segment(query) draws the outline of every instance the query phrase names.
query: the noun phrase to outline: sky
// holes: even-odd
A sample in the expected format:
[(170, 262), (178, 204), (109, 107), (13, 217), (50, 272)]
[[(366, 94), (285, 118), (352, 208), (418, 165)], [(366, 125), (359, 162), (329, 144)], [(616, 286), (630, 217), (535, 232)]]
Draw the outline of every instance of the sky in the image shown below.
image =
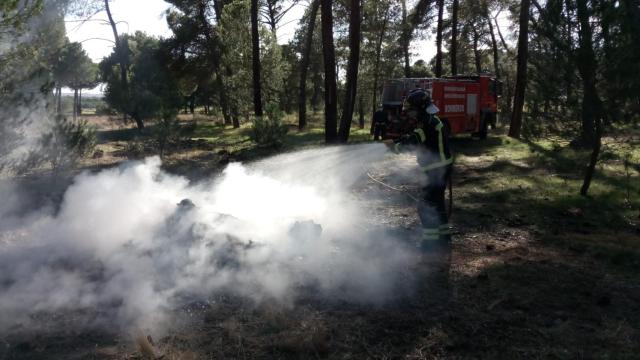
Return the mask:
[[(114, 0), (109, 3), (114, 20), (118, 23), (118, 33), (133, 33), (139, 30), (160, 37), (170, 37), (171, 33), (166, 22), (165, 12), (171, 6), (163, 0)], [(80, 23), (68, 18), (66, 24), (67, 35), (72, 42), (81, 42), (83, 47), (94, 62), (99, 62), (111, 53), (114, 45), (112, 41), (113, 37), (112, 31), (107, 21), (107, 13), (103, 11), (92, 17), (90, 21)], [(294, 35), (299, 20), (303, 15), (306, 5), (297, 5), (287, 13), (281, 22), (282, 26), (278, 31), (278, 41), (283, 44), (288, 42)], [(431, 38), (412, 42), (412, 52), (416, 54), (411, 61), (421, 59), (428, 61), (436, 54), (435, 39)], [(101, 90), (97, 89), (84, 92), (99, 94)], [(501, 26), (504, 33), (507, 27)], [(500, 19), (501, 23), (506, 20)]]
[[(170, 5), (160, 0), (116, 0), (109, 3), (114, 20), (118, 23), (118, 33), (133, 33), (139, 30), (155, 36), (167, 37), (172, 34), (166, 23), (165, 12)], [(113, 44), (113, 34), (107, 18), (106, 12), (103, 11), (95, 15), (88, 21), (80, 23), (69, 18), (65, 22), (67, 34), (71, 42), (81, 42), (83, 47), (94, 62), (98, 62), (112, 52)]]

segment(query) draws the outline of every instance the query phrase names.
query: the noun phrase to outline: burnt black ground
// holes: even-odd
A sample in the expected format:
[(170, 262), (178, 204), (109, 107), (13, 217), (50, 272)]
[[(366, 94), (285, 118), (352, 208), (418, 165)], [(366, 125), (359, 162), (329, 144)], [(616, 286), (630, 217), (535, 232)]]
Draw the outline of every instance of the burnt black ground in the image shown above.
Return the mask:
[[(620, 266), (580, 247), (562, 246), (550, 241), (545, 230), (511, 213), (482, 212), (462, 201), (455, 204), (452, 220), (456, 229), (447, 293), (423, 280), (429, 273), (417, 254), (414, 262), (407, 265), (405, 279), (414, 291), (400, 294), (395, 300), (382, 305), (362, 305), (316, 297), (312, 290), (289, 305), (270, 303), (256, 304), (240, 298), (218, 294), (211, 297), (208, 302), (191, 303), (175, 310), (173, 326), (160, 337), (151, 340), (163, 359), (474, 359), (637, 359), (640, 353), (640, 280), (635, 266)], [(143, 357), (130, 334), (109, 328), (77, 329), (72, 323), (62, 321), (58, 327), (35, 331), (0, 334), (0, 359), (134, 359)], [(420, 229), (413, 201), (405, 195), (384, 187), (364, 176), (352, 192), (361, 200), (369, 215), (361, 224), (365, 231), (386, 232), (408, 244), (415, 243)], [(467, 188), (484, 181), (477, 173), (488, 165), (478, 162), (457, 166), (454, 190), (462, 195)], [(406, 177), (398, 178), (387, 166), (370, 169), (374, 177), (396, 187), (400, 186), (417, 196), (419, 185)], [(399, 171), (413, 167), (413, 157), (404, 156), (394, 160)], [(566, 237), (578, 236), (568, 231)], [(503, 200), (486, 198), (486, 202)]]

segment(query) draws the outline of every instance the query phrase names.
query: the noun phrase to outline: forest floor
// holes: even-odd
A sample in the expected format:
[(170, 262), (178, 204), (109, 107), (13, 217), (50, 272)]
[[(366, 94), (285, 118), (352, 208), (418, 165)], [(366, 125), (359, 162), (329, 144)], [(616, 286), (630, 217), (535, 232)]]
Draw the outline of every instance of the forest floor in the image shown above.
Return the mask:
[[(626, 131), (617, 138), (607, 138), (589, 197), (578, 196), (588, 152), (571, 150), (566, 140), (518, 141), (496, 134), (483, 141), (460, 136), (452, 141), (456, 159), (453, 181), (453, 247), (448, 296), (434, 295), (429, 285), (421, 286), (413, 295), (385, 305), (376, 306), (323, 301), (311, 298), (300, 299), (292, 308), (269, 303), (254, 305), (237, 298), (220, 296), (211, 304), (176, 309), (176, 316), (190, 319), (179, 323), (165, 336), (151, 340), (163, 359), (299, 359), (316, 358), (339, 359), (592, 359), (635, 359), (640, 355), (640, 235), (640, 133)], [(129, 337), (106, 332), (81, 333), (59, 328), (55, 334), (41, 334), (29, 339), (2, 338), (5, 348), (0, 350), (0, 359), (57, 358), (137, 359), (145, 356)], [(270, 150), (254, 150), (241, 130), (220, 129), (218, 125), (201, 123), (195, 128), (193, 136), (165, 158), (167, 170), (197, 178), (210, 175), (230, 160), (246, 161), (268, 155)], [(365, 225), (369, 231), (391, 231), (413, 241), (420, 230), (414, 201), (364, 176), (352, 193), (371, 200), (366, 206), (371, 215)], [(130, 130), (103, 128), (100, 133), (102, 154), (83, 165), (85, 169), (100, 169), (146, 152), (144, 145), (135, 144)], [(370, 170), (371, 177), (419, 196), (419, 184), (394, 175), (394, 171), (413, 167), (415, 158), (402, 154), (392, 170), (381, 163)], [(322, 133), (314, 130), (303, 133), (292, 132), (286, 150), (322, 144)], [(409, 271), (421, 271), (417, 254), (415, 264), (408, 264)], [(355, 135), (364, 141), (368, 133), (362, 130)]]

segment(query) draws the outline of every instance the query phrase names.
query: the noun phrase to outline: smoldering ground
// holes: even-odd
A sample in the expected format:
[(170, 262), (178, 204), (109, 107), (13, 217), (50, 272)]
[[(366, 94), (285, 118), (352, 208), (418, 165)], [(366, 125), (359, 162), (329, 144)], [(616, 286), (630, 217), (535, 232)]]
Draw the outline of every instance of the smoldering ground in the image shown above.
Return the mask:
[(231, 164), (215, 180), (191, 185), (185, 178), (162, 172), (158, 157), (130, 163), (95, 174), (83, 173), (75, 178), (58, 208), (42, 208), (32, 212), (17, 211), (27, 200), (10, 186), (0, 188), (4, 200), (0, 209), (0, 331), (7, 333), (40, 326), (45, 314), (73, 312), (80, 323), (93, 325), (108, 324), (123, 329), (139, 326), (159, 327), (167, 312), (190, 301), (201, 301), (216, 293), (227, 293), (260, 302), (269, 300), (292, 307), (301, 295), (341, 301), (383, 304), (411, 291), (408, 268), (412, 254), (410, 245), (382, 231), (371, 231), (365, 224), (366, 215), (360, 206), (361, 200), (349, 190), (356, 181), (362, 181), (368, 166), (385, 157), (386, 149), (380, 143), (315, 149), (282, 155), (249, 165)]

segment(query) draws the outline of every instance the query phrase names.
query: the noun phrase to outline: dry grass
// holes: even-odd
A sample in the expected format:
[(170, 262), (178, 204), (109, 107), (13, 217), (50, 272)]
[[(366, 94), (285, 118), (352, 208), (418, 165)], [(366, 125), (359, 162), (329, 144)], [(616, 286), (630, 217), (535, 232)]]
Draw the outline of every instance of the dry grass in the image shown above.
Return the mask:
[[(73, 335), (73, 331), (50, 337), (39, 335), (18, 339), (5, 338), (9, 346), (0, 350), (0, 358), (43, 358), (42, 349), (49, 347), (48, 358), (78, 357), (110, 359), (140, 359), (147, 353), (145, 339), (162, 359), (511, 359), (530, 358), (579, 359), (587, 358), (634, 359), (640, 352), (640, 299), (638, 223), (625, 201), (623, 163), (620, 156), (625, 150), (638, 157), (638, 148), (616, 149), (612, 140), (607, 140), (607, 152), (593, 186), (591, 199), (577, 196), (583, 152), (573, 151), (554, 141), (528, 143), (492, 136), (486, 143), (459, 138), (455, 143), (458, 156), (454, 181), (455, 202), (452, 220), (456, 228), (448, 294), (422, 282), (413, 292), (383, 306), (357, 304), (303, 296), (286, 305), (269, 302), (258, 304), (227, 294), (214, 294), (205, 305), (187, 304), (173, 313), (177, 322), (152, 344), (144, 335), (137, 344), (112, 333)], [(369, 199), (365, 205), (370, 215), (362, 226), (394, 228), (410, 237), (420, 229), (413, 202), (364, 178), (353, 195)], [(182, 173), (217, 166), (217, 145), (241, 138), (240, 131), (214, 141), (212, 150), (196, 147), (169, 154), (168, 161), (177, 164), (173, 171)], [(105, 164), (119, 161), (124, 141), (103, 142)], [(408, 180), (398, 184), (389, 169), (379, 169), (376, 178), (417, 193), (419, 186)], [(400, 167), (415, 167), (412, 156), (396, 158)], [(639, 204), (637, 181), (632, 184), (631, 207)], [(406, 265), (414, 273), (426, 273), (424, 262)], [(313, 130), (292, 136), (311, 136), (304, 141), (317, 141)], [(636, 180), (639, 172), (634, 167), (630, 175)], [(103, 119), (96, 119), (96, 124), (111, 125)], [(214, 124), (207, 134), (216, 136)], [(93, 165), (107, 166), (97, 160)]]

